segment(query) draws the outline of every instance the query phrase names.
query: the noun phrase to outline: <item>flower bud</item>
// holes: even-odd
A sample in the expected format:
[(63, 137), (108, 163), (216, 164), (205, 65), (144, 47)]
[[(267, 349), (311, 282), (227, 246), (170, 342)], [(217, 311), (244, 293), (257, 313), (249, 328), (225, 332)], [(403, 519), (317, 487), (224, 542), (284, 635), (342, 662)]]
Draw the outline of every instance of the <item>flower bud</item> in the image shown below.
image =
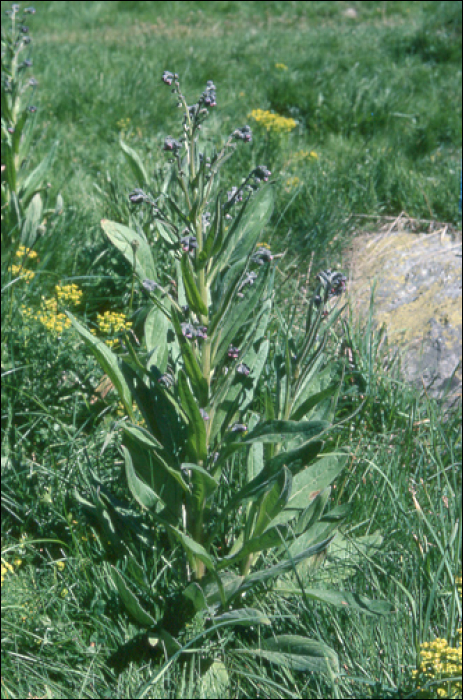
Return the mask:
[(238, 432), (242, 433), (247, 432), (247, 426), (244, 424), (236, 423), (231, 427), (231, 431), (234, 432)]
[(244, 376), (248, 376), (250, 373), (250, 369), (245, 363), (241, 363), (237, 365), (236, 370), (239, 374), (243, 374)]
[(159, 286), (155, 281), (147, 279), (143, 280), (142, 285), (147, 291), (152, 292), (159, 288)]
[(177, 76), (173, 73), (168, 71), (164, 71), (162, 75), (162, 80), (165, 84), (170, 85), (171, 85), (174, 80)]
[(197, 240), (195, 236), (191, 235), (183, 237), (180, 240), (182, 248), (183, 251), (189, 253), (193, 251), (194, 249), (198, 248)]
[(31, 15), (36, 13), (36, 11), (34, 7), (27, 7), (29, 8), (25, 8), (23, 12), (25, 13), (23, 14), (31, 14)]
[(144, 191), (136, 187), (129, 196), (129, 200), (134, 204), (139, 204), (143, 202), (147, 199), (147, 195), (143, 192)]
[(252, 254), (251, 261), (259, 265), (263, 265), (269, 261), (273, 260), (273, 256), (270, 250), (266, 248), (260, 247)]
[(245, 125), (245, 126), (237, 129), (233, 132), (232, 136), (237, 139), (243, 140), (248, 143), (252, 142), (252, 131), (249, 125)]
[(30, 113), (35, 113), (37, 111), (37, 107), (32, 105), (28, 108)]
[(255, 177), (258, 181), (263, 180), (266, 182), (271, 174), (271, 172), (265, 167), (267, 166), (258, 166), (254, 171), (254, 175)]
[(208, 421), (210, 417), (204, 409), (200, 408), (199, 410), (202, 418), (206, 421)]
[(237, 359), (239, 355), (239, 349), (230, 344), (229, 348), (228, 349), (228, 357), (232, 359)]
[(163, 150), (166, 151), (173, 151), (175, 154), (181, 147), (181, 143), (175, 139), (169, 136), (165, 138)]

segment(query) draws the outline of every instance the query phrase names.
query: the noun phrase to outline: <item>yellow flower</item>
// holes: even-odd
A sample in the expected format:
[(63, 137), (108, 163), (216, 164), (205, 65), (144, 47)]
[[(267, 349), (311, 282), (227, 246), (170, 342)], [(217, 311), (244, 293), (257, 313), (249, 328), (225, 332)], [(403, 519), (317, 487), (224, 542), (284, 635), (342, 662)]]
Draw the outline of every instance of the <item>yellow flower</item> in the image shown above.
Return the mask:
[(248, 114), (250, 118), (254, 119), (257, 123), (262, 125), (268, 132), (281, 133), (288, 133), (294, 129), (297, 125), (297, 122), (293, 119), (282, 116), (269, 111), (257, 109)]
[(292, 189), (296, 188), (299, 184), (300, 183), (300, 179), (296, 176), (287, 179), (285, 184), (287, 189)]
[(276, 63), (275, 66), (278, 70), (284, 71), (288, 71), (288, 67), (283, 63)]

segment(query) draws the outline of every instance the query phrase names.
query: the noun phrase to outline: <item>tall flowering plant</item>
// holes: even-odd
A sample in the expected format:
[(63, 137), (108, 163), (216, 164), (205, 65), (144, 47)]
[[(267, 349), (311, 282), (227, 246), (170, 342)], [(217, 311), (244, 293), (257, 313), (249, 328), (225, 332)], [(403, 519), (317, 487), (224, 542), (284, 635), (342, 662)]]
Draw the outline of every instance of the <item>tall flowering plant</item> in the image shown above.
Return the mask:
[(47, 155), (34, 169), (30, 168), (30, 159), (33, 148), (34, 127), (37, 108), (33, 101), (37, 86), (37, 79), (28, 76), (33, 63), (31, 56), (32, 41), (27, 20), (36, 13), (33, 7), (21, 9), (19, 4), (14, 4), (6, 12), (8, 19), (2, 22), (1, 35), (1, 174), (1, 232), (2, 253), (9, 251), (16, 252), (20, 244), (28, 248), (32, 247), (38, 235), (44, 230), (47, 219), (62, 212), (63, 205), (62, 198), (58, 195), (55, 207), (50, 209), (46, 207), (48, 185), (44, 179), (54, 160), (57, 144), (55, 144)]
[[(113, 582), (132, 617), (151, 630), (150, 641), (170, 655), (178, 651), (177, 634), (198, 615), (213, 629), (218, 625), (271, 624), (258, 606), (249, 606), (278, 578), (296, 571), (299, 563), (326, 551), (346, 513), (341, 508), (326, 514), (331, 484), (344, 467), (345, 455), (327, 453), (325, 440), (333, 420), (333, 399), (337, 390), (322, 362), (326, 336), (339, 311), (327, 315), (329, 303), (341, 294), (345, 280), (339, 273), (323, 272), (306, 319), (304, 335), (296, 343), (282, 322), (278, 348), (272, 338), (275, 259), (269, 248), (258, 244), (273, 209), (273, 184), (266, 166), (255, 167), (242, 182), (228, 190), (220, 188), (220, 170), (239, 142), (250, 143), (253, 135), (248, 124), (234, 130), (219, 151), (201, 146), (201, 127), (216, 104), (216, 88), (210, 80), (197, 101), (190, 106), (182, 92), (178, 75), (165, 71), (161, 80), (170, 87), (183, 114), (181, 135), (164, 139), (164, 149), (171, 158), (169, 173), (157, 192), (151, 192), (141, 159), (124, 145), (138, 181), (129, 198), (133, 205), (150, 211), (157, 237), (103, 219), (102, 230), (131, 266), (149, 305), (141, 348), (135, 348), (132, 337), (125, 335), (125, 356), (118, 356), (68, 314), (81, 337), (100, 362), (118, 392), (129, 418), (122, 423), (125, 472), (131, 493), (140, 506), (151, 514), (153, 525), (166, 533), (173, 571), (172, 590), (166, 597), (152, 590), (130, 547), (128, 532), (141, 534), (138, 522), (100, 487), (85, 505), (99, 517), (111, 542), (125, 555), (125, 571), (111, 567)], [(271, 662), (297, 656), (298, 667), (322, 670), (324, 662), (337, 670), (336, 655), (323, 643), (286, 635), (269, 639), (258, 648)], [(163, 286), (151, 249), (164, 244), (172, 256), (176, 277), (171, 285)], [(331, 591), (330, 601), (339, 604), (356, 603), (344, 593)], [(131, 585), (129, 573), (151, 604), (142, 606)], [(263, 380), (266, 372), (274, 366), (275, 386)], [(231, 464), (241, 464), (239, 476), (232, 478)], [(145, 532), (157, 557), (160, 545)], [(134, 422), (134, 401), (144, 421)], [(368, 610), (369, 601), (362, 601), (362, 610)]]

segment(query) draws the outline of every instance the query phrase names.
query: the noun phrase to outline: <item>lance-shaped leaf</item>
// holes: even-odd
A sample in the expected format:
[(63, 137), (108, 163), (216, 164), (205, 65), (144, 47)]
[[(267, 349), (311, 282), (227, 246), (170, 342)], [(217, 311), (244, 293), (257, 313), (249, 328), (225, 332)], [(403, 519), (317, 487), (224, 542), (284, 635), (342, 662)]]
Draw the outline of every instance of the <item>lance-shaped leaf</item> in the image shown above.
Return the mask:
[(203, 504), (219, 487), (218, 481), (202, 467), (196, 464), (186, 463), (182, 463), (182, 471), (189, 471), (190, 473), (192, 487), (191, 492), (191, 498), (197, 511), (202, 508)]
[(274, 566), (266, 568), (246, 576), (242, 584), (233, 597), (267, 581), (277, 577), (288, 571), (293, 570), (296, 565), (305, 559), (316, 555), (325, 550), (334, 537), (330, 537), (309, 547), (295, 556), (285, 559), (278, 564)]
[(189, 340), (183, 334), (179, 317), (175, 309), (172, 309), (172, 320), (177, 336), (185, 367), (185, 370), (191, 383), (193, 392), (202, 409), (208, 404), (208, 387), (206, 379), (203, 376), (194, 350)]
[(339, 591), (323, 589), (308, 588), (304, 586), (304, 591), (296, 587), (287, 587), (282, 581), (281, 587), (277, 581), (276, 587), (279, 593), (285, 594), (300, 595), (313, 600), (338, 607), (347, 607), (372, 616), (378, 616), (389, 615), (395, 611), (394, 605), (388, 601), (382, 600), (371, 600), (365, 596), (347, 591)]
[(324, 643), (297, 635), (281, 635), (262, 641), (261, 648), (253, 649), (247, 652), (260, 657), (276, 665), (283, 666), (289, 671), (299, 671), (309, 673), (318, 673), (331, 678), (333, 674), (339, 674), (339, 663), (337, 653)]
[(127, 480), (129, 488), (136, 501), (144, 508), (148, 510), (154, 510), (160, 501), (164, 505), (165, 505), (162, 500), (155, 491), (148, 486), (143, 480), (139, 479), (134, 469), (132, 459), (129, 452), (126, 447), (122, 446), (122, 450), (124, 455)]
[(155, 463), (171, 476), (181, 487), (185, 492), (189, 492), (189, 488), (184, 479), (180, 470), (174, 467), (169, 466), (169, 459), (172, 460), (172, 457), (142, 426), (131, 425), (126, 423), (123, 427), (125, 437), (129, 436), (132, 440), (136, 440), (139, 445), (144, 448), (153, 455)]
[(135, 260), (135, 272), (140, 280), (148, 279), (154, 281), (157, 279), (156, 270), (150, 248), (145, 236), (121, 224), (104, 219), (100, 223), (105, 234), (113, 245), (122, 253), (132, 268)]
[(302, 422), (278, 420), (266, 421), (259, 424), (244, 438), (243, 442), (247, 444), (254, 442), (282, 442), (286, 439), (290, 439), (300, 435), (306, 440), (312, 437), (317, 436), (327, 428), (329, 424), (325, 421), (316, 420), (312, 421)]
[(234, 625), (241, 626), (249, 626), (262, 624), (265, 625), (270, 625), (271, 623), (270, 619), (262, 612), (256, 609), (245, 607), (238, 610), (233, 610), (215, 617), (214, 618), (214, 623), (227, 622)]
[(44, 179), (47, 172), (51, 166), (55, 157), (58, 144), (58, 142), (55, 142), (47, 155), (35, 169), (29, 174), (20, 188), (19, 199), (22, 200), (22, 205), (26, 206), (40, 187)]
[(273, 211), (273, 187), (269, 184), (251, 196), (230, 228), (226, 236), (218, 257), (217, 271), (222, 271), (235, 263), (246, 260), (254, 248)]
[(156, 366), (162, 375), (166, 371), (168, 359), (168, 345), (167, 338), (170, 325), (169, 321), (165, 314), (158, 307), (153, 306), (149, 312), (144, 324), (145, 339), (148, 355), (147, 365), (148, 372), (151, 366)]
[(208, 310), (201, 296), (196, 284), (190, 262), (189, 256), (186, 252), (182, 257), (181, 262), (181, 266), (183, 275), (183, 279), (187, 301), (190, 308), (195, 314), (207, 316)]
[(102, 341), (95, 337), (75, 319), (73, 315), (67, 311), (66, 314), (84, 342), (96, 358), (103, 370), (108, 376), (114, 386), (125, 409), (132, 420), (134, 419), (133, 413), (131, 393), (120, 366), (117, 356)]
[(178, 386), (183, 408), (187, 414), (189, 422), (188, 431), (188, 450), (192, 459), (201, 462), (205, 462), (207, 458), (207, 447), (205, 422), (200, 412), (198, 404), (190, 389), (185, 373), (180, 369), (178, 377)]
[(156, 495), (165, 507), (164, 518), (173, 523), (177, 523), (180, 516), (186, 487), (180, 470), (176, 470), (167, 463), (166, 457), (169, 453), (152, 445), (148, 446), (139, 426), (131, 426), (124, 424), (124, 443), (130, 454), (136, 476), (144, 482)]
[(186, 433), (186, 415), (176, 401), (173, 395), (163, 389), (157, 381), (158, 377), (154, 377), (149, 386), (138, 375), (127, 363), (123, 363), (121, 369), (132, 394), (152, 435), (172, 454), (176, 453), (181, 445)]
[(220, 576), (208, 574), (199, 582), (194, 582), (185, 589), (184, 594), (188, 599), (192, 600), (197, 611), (203, 610), (207, 608), (211, 610), (219, 608), (222, 602), (222, 593), (224, 594), (226, 602), (232, 598), (244, 581), (244, 577), (228, 571), (222, 572), (218, 575)]
[(215, 567), (214, 561), (210, 554), (206, 551), (204, 547), (193, 539), (188, 535), (182, 532), (173, 526), (169, 526), (169, 530), (180, 543), (189, 556), (191, 561), (191, 558), (200, 560), (206, 567), (210, 571), (214, 571)]
[(119, 594), (128, 612), (135, 621), (139, 624), (146, 627), (154, 627), (156, 624), (156, 620), (148, 613), (143, 609), (136, 597), (128, 587), (119, 571), (113, 566), (111, 566), (111, 572), (112, 578), (117, 588)]
[(254, 553), (270, 549), (281, 545), (291, 534), (291, 530), (287, 526), (281, 525), (282, 526), (270, 527), (264, 532), (244, 542), (240, 548), (235, 552), (225, 557), (218, 562), (217, 568), (220, 570), (238, 562)]
[(142, 187), (149, 183), (149, 178), (141, 159), (137, 152), (126, 144), (120, 139), (120, 145), (126, 159), (136, 179), (136, 184)]
[(274, 525), (274, 519), (285, 507), (291, 494), (292, 484), (292, 477), (291, 473), (286, 467), (279, 473), (279, 477), (272, 487), (256, 505), (258, 509), (258, 514), (253, 529), (252, 536), (253, 538), (259, 535), (269, 528), (270, 524)]

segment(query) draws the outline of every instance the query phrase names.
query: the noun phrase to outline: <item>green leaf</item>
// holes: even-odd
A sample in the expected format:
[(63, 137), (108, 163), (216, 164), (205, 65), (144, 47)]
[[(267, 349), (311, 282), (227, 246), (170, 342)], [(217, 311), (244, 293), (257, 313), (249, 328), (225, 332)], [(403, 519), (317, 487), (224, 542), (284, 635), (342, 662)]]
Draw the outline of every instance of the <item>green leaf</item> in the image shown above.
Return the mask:
[(364, 596), (347, 591), (338, 591), (323, 589), (314, 589), (304, 587), (304, 596), (313, 600), (340, 607), (349, 607), (366, 614), (375, 616), (388, 615), (395, 611), (394, 605), (388, 601), (372, 600)]
[(287, 508), (294, 510), (303, 510), (315, 497), (320, 492), (324, 491), (337, 478), (344, 468), (347, 459), (347, 455), (343, 453), (337, 454), (333, 453), (324, 456), (294, 476), (292, 484), (292, 491)]
[(248, 200), (228, 232), (218, 257), (216, 271), (222, 271), (235, 263), (246, 260), (254, 248), (273, 211), (273, 186), (269, 184), (264, 186)]
[(138, 600), (126, 584), (124, 579), (119, 571), (113, 566), (111, 566), (111, 572), (112, 578), (117, 588), (119, 594), (128, 612), (137, 623), (146, 627), (154, 627), (156, 624), (156, 620), (148, 613), (143, 609)]
[(282, 561), (278, 564), (268, 568), (260, 570), (245, 577), (245, 580), (237, 592), (240, 594), (245, 591), (251, 589), (264, 582), (277, 577), (288, 571), (292, 571), (296, 565), (305, 559), (316, 555), (326, 550), (333, 538), (332, 536), (309, 547), (298, 554)]
[(290, 439), (296, 436), (303, 436), (306, 440), (311, 437), (318, 436), (329, 424), (325, 421), (321, 421), (317, 420), (305, 422), (275, 420), (273, 421), (266, 421), (261, 423), (253, 430), (246, 435), (243, 442), (247, 444), (254, 442), (282, 442), (286, 439)]
[(169, 526), (169, 530), (180, 543), (188, 554), (201, 561), (209, 571), (214, 571), (215, 567), (213, 559), (203, 546), (194, 540), (188, 535), (182, 532), (173, 526)]
[(160, 498), (145, 482), (138, 478), (135, 472), (130, 454), (126, 447), (122, 446), (122, 450), (124, 455), (127, 480), (129, 488), (136, 501), (144, 508), (148, 510), (155, 509), (159, 502), (163, 502)]
[(94, 355), (105, 373), (107, 374), (118, 393), (120, 399), (131, 420), (133, 420), (132, 396), (128, 385), (121, 370), (117, 356), (100, 340), (95, 337), (85, 328), (78, 322), (70, 312), (66, 311), (66, 314), (81, 337), (87, 346)]
[(325, 389), (309, 396), (306, 400), (299, 404), (297, 409), (292, 411), (290, 418), (294, 421), (299, 421), (311, 411), (315, 407), (327, 399), (334, 395), (338, 388), (337, 384), (332, 384)]
[(161, 309), (153, 305), (146, 318), (144, 328), (145, 339), (147, 351), (149, 356), (145, 367), (149, 371), (151, 367), (156, 366), (163, 375), (166, 372), (168, 360), (168, 346), (167, 337), (170, 324), (168, 319)]
[(218, 616), (214, 617), (214, 623), (225, 622), (229, 622), (235, 625), (242, 626), (249, 626), (262, 624), (270, 626), (271, 622), (267, 615), (256, 609), (245, 607), (238, 610), (234, 610), (225, 613)]
[(337, 653), (327, 645), (321, 642), (297, 635), (281, 635), (262, 641), (262, 647), (245, 652), (261, 657), (274, 664), (285, 667), (289, 671), (298, 671), (308, 673), (317, 673), (328, 676), (331, 680), (333, 674), (339, 674), (339, 663)]
[(120, 145), (126, 159), (135, 177), (137, 183), (141, 188), (149, 183), (149, 178), (142, 161), (139, 155), (130, 147), (121, 140), (120, 141)]
[(184, 594), (188, 599), (192, 600), (197, 611), (207, 609), (217, 609), (221, 604), (222, 599), (221, 595), (222, 591), (227, 602), (238, 590), (244, 581), (244, 577), (231, 572), (221, 572), (219, 576), (208, 574), (199, 582), (194, 582), (185, 589)]
[(191, 497), (197, 511), (198, 511), (202, 508), (204, 503), (219, 487), (219, 483), (202, 467), (196, 464), (187, 463), (183, 463), (181, 467), (183, 471), (187, 470), (191, 473), (192, 493)]
[(265, 531), (271, 524), (274, 525), (274, 519), (283, 509), (286, 505), (290, 496), (292, 485), (292, 477), (291, 473), (287, 468), (283, 468), (277, 480), (272, 487), (264, 496), (258, 505), (258, 514), (253, 528), (252, 537), (259, 535)]
[[(154, 262), (148, 242), (144, 236), (129, 228), (121, 224), (106, 219), (102, 219), (101, 224), (103, 231), (110, 241), (123, 255), (132, 268), (135, 260), (135, 271), (140, 280), (148, 279), (156, 281), (157, 277)], [(135, 254), (134, 249), (132, 244), (135, 244)]]
[(55, 142), (47, 155), (35, 169), (29, 174), (20, 188), (19, 199), (22, 200), (22, 206), (25, 207), (29, 202), (37, 191), (41, 186), (47, 172), (51, 166), (55, 157), (58, 144), (58, 142)]
[(191, 391), (185, 373), (180, 369), (178, 377), (178, 386), (183, 409), (184, 409), (189, 419), (188, 441), (189, 452), (192, 459), (196, 461), (205, 462), (207, 458), (207, 447), (205, 422), (200, 413), (198, 404)]
[(195, 281), (190, 262), (188, 253), (185, 253), (181, 259), (181, 264), (185, 289), (188, 305), (193, 312), (199, 315), (207, 316), (208, 310), (201, 297)]
[(32, 248), (38, 236), (38, 228), (42, 219), (43, 205), (41, 196), (38, 192), (32, 198), (29, 204), (23, 223), (21, 234), (21, 243), (27, 248)]

